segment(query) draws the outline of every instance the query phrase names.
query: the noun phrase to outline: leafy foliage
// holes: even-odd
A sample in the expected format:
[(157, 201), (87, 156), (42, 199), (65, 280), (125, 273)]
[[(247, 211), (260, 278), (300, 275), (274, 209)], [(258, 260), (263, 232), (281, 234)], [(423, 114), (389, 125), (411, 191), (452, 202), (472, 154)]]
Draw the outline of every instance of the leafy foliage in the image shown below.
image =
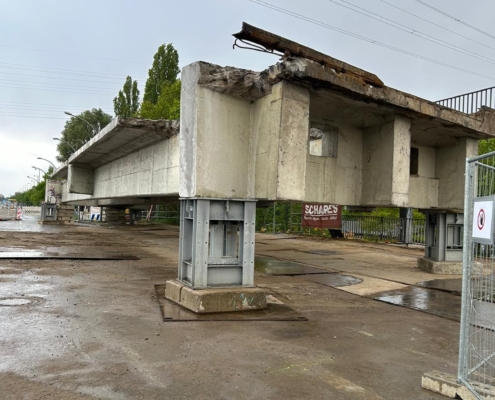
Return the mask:
[(111, 123), (112, 117), (105, 113), (100, 109), (93, 109), (91, 110), (87, 110), (77, 116), (72, 118), (65, 123), (65, 127), (61, 133), (61, 140), (56, 148), (59, 154), (56, 159), (60, 162), (66, 162), (73, 153), (87, 142), (103, 127)]
[(166, 45), (161, 45), (154, 57), (153, 65), (149, 71), (140, 112), (140, 117), (148, 119), (178, 119), (180, 114), (180, 96), (181, 82), (177, 78), (180, 71), (178, 64), (179, 60), (178, 53), (171, 43)]
[(139, 109), (139, 94), (140, 94), (137, 81), (132, 80), (131, 76), (127, 76), (127, 77), (122, 90), (120, 90), (117, 96), (113, 99), (114, 107), (114, 111), (116, 116), (121, 117), (131, 117), (136, 115)]
[(178, 53), (171, 43), (166, 45), (164, 44), (160, 46), (154, 56), (154, 60), (152, 66), (149, 70), (143, 98), (143, 102), (148, 102), (154, 105), (157, 104), (161, 93), (164, 88), (164, 83), (168, 83), (171, 84), (175, 82), (180, 71), (179, 66), (179, 58)]
[(156, 104), (153, 104), (148, 101), (143, 101), (141, 108), (140, 116), (143, 118), (152, 119), (179, 119), (180, 115), (180, 103), (181, 81), (177, 80), (172, 83), (165, 82), (162, 87), (162, 90)]
[(45, 200), (45, 196), (46, 180), (53, 172), (53, 168), (51, 165), (50, 167), (45, 175), (44, 174), (40, 183), (28, 190), (24, 192), (17, 193), (13, 196), (9, 197), (15, 199), (19, 202), (24, 204), (33, 205), (40, 205), (41, 202)]
[(495, 151), (495, 139), (483, 139), (485, 140), (480, 140), (478, 145), (479, 147), (478, 149), (479, 155), (486, 154)]

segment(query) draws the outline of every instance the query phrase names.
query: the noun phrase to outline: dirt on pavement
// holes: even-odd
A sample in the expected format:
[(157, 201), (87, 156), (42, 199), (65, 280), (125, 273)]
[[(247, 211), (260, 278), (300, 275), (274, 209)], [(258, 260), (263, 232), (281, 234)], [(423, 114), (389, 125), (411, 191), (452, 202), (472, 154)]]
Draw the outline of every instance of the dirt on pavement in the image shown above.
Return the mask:
[[(421, 388), (421, 374), (435, 369), (454, 374), (457, 361), (459, 322), (372, 300), (365, 296), (305, 280), (304, 276), (277, 276), (256, 272), (255, 283), (306, 317), (309, 321), (171, 322), (163, 322), (153, 286), (177, 277), (178, 228), (168, 226), (37, 226), (25, 223), (25, 229), (9, 228), (14, 225), (0, 225), (0, 251), (40, 250), (139, 256), (138, 261), (124, 260), (0, 260), (0, 298), (20, 305), (0, 305), (0, 399), (16, 399), (238, 399), (444, 399)], [(342, 241), (319, 241), (270, 235), (257, 235), (257, 255), (293, 260), (312, 266), (354, 274), (362, 279), (376, 279), (360, 290), (370, 292), (373, 282), (387, 282), (405, 285), (436, 278), (417, 269), (414, 264), (420, 250)]]

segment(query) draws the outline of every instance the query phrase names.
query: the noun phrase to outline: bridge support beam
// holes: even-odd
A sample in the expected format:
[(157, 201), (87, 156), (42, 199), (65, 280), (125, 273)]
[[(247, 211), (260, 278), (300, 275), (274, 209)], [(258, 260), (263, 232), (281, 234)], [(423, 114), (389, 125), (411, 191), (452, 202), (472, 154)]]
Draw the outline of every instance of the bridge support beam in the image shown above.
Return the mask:
[(181, 200), (180, 240), (178, 272), (178, 280), (167, 282), (166, 297), (197, 313), (225, 312), (262, 309), (266, 307), (266, 297), (264, 291), (254, 287), (254, 256), (256, 203), (252, 200), (238, 200), (190, 198)]

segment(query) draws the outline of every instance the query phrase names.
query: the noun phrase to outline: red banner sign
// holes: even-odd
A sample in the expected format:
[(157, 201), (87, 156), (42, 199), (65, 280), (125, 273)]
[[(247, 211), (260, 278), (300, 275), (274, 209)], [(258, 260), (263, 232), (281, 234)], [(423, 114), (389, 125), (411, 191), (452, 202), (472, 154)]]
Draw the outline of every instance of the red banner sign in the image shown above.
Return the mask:
[(313, 227), (331, 229), (341, 229), (341, 206), (326, 204), (303, 204), (302, 217), (302, 227)]

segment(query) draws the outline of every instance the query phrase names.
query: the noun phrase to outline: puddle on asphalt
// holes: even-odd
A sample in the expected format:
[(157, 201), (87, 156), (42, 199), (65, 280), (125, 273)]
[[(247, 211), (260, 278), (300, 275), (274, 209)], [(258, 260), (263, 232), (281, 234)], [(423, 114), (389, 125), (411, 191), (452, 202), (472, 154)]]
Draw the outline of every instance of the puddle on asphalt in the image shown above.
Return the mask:
[(444, 291), (430, 289), (426, 288), (409, 286), (405, 288), (397, 290), (385, 292), (371, 296), (373, 299), (391, 304), (422, 311), (439, 316), (459, 321), (461, 309), (461, 297)]
[(325, 274), (329, 272), (326, 270), (307, 266), (296, 263), (295, 262), (278, 260), (260, 257), (255, 257), (255, 270), (269, 275), (286, 275), (291, 276), (298, 275), (321, 274)]
[(363, 279), (356, 278), (352, 276), (347, 275), (343, 275), (339, 273), (328, 273), (326, 274), (310, 275), (305, 278), (306, 280), (327, 286), (337, 288), (347, 286), (355, 285), (361, 283)]
[(450, 292), (454, 294), (460, 295), (462, 290), (462, 279), (460, 278), (458, 279), (436, 279), (428, 281), (419, 282), (417, 285), (422, 287)]
[(9, 298), (7, 299), (0, 299), (0, 306), (17, 306), (24, 305), (32, 303), (32, 301), (28, 299), (14, 298)]
[(39, 217), (29, 216), (24, 216), (21, 221), (4, 221), (0, 222), (0, 231), (28, 232), (59, 232), (64, 230), (64, 226), (60, 225), (49, 225), (39, 224), (38, 221)]

